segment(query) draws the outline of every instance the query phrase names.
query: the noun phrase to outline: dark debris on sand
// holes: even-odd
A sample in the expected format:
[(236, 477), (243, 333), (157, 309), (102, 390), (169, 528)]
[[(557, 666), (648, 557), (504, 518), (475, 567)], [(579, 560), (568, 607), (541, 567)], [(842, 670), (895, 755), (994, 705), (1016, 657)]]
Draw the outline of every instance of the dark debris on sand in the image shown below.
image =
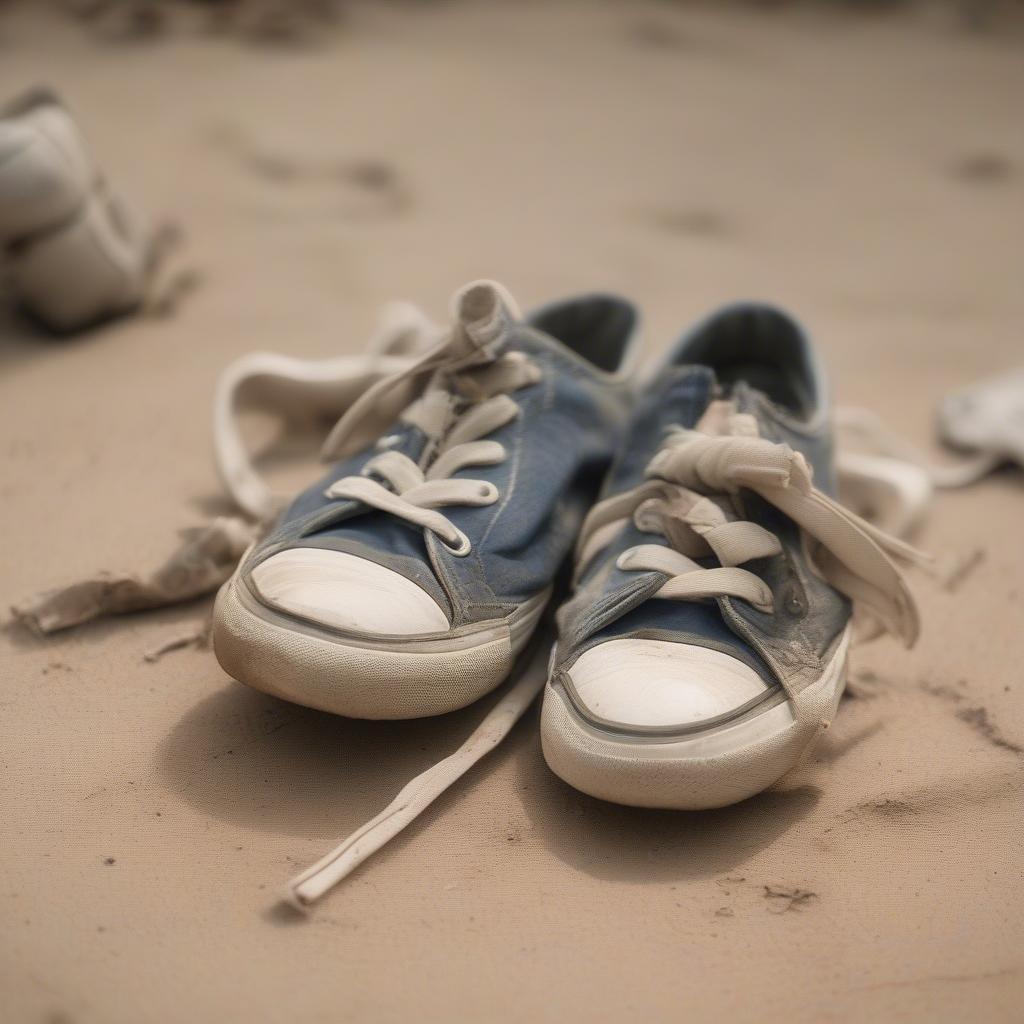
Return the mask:
[(800, 911), (819, 899), (818, 894), (812, 891), (796, 887), (787, 887), (764, 885), (764, 897), (770, 904), (770, 913), (786, 913), (792, 911)]
[(1024, 755), (1024, 747), (1012, 742), (1004, 737), (996, 725), (991, 721), (987, 708), (980, 706), (959, 709), (956, 713), (956, 717), (961, 721), (969, 725), (980, 735), (995, 747), (1006, 750), (1018, 755)]
[[(1006, 738), (991, 717), (988, 708), (982, 705), (959, 707), (955, 712), (955, 717), (969, 726), (994, 747), (1024, 756), (1024, 747)], [(966, 681), (959, 680), (957, 687), (923, 681), (919, 682), (919, 688), (929, 695), (952, 704), (962, 705), (968, 698)]]
[(720, 211), (699, 207), (662, 207), (643, 211), (643, 218), (660, 231), (670, 235), (709, 238), (722, 238), (734, 234), (733, 225), (729, 217)]
[(955, 162), (951, 169), (953, 176), (962, 182), (972, 185), (984, 186), (1000, 184), (1010, 179), (1015, 175), (1016, 169), (1013, 163), (1008, 157), (996, 152), (979, 152), (964, 156)]

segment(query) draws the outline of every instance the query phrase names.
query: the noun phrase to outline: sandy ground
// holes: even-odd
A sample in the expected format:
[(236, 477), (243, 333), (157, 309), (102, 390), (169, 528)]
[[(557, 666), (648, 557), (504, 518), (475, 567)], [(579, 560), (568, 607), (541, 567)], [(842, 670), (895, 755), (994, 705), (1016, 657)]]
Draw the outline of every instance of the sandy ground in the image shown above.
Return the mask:
[[(651, 354), (716, 302), (743, 295), (791, 305), (819, 337), (841, 401), (871, 405), (911, 438), (927, 441), (933, 404), (948, 389), (1020, 361), (1024, 216), (1024, 64), (1020, 39), (966, 36), (931, 20), (830, 18), (640, 4), (454, 4), (356, 8), (347, 31), (312, 51), (261, 51), (237, 42), (189, 37), (138, 46), (103, 45), (31, 4), (0, 21), (0, 94), (46, 77), (71, 98), (104, 162), (153, 210), (177, 216), (205, 285), (170, 320), (128, 320), (70, 343), (48, 343), (12, 320), (0, 340), (0, 534), (4, 539), (3, 604), (98, 569), (157, 562), (182, 528), (204, 520), (219, 499), (209, 456), (208, 408), (215, 374), (230, 357), (258, 348), (321, 356), (360, 349), (383, 299), (407, 296), (441, 315), (451, 289), (476, 276), (497, 276), (526, 304), (601, 285), (631, 293), (646, 309)], [(148, 665), (143, 653), (202, 619), (206, 604), (99, 625), (43, 642), (9, 630), (1, 645), (0, 990), (4, 1021), (70, 1024), (192, 1021), (1021, 1020), (1024, 985), (1021, 795), (1024, 786), (1022, 481), (1009, 473), (938, 502), (922, 543), (942, 556), (984, 555), (954, 591), (919, 580), (926, 629), (918, 650), (906, 654), (887, 641), (857, 651), (851, 698), (813, 759), (774, 791), (727, 811), (692, 815), (642, 812), (598, 803), (562, 785), (543, 765), (535, 715), (415, 826), (303, 921), (274, 907), (277, 888), (466, 735), (483, 708), (432, 721), (367, 725), (280, 704), (228, 681), (209, 652), (185, 650)], [(394, 171), (396, 203), (336, 170), (370, 160)]]

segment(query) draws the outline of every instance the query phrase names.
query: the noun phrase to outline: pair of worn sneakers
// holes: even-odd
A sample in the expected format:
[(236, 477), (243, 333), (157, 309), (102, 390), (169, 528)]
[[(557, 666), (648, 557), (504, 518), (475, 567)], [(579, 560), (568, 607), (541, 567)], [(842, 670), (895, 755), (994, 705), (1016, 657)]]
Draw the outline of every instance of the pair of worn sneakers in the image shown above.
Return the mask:
[(218, 596), (214, 620), (215, 654), (230, 676), (269, 694), (328, 712), (373, 720), (440, 715), (472, 704), (508, 679), (554, 595), (562, 595), (541, 716), (543, 755), (559, 777), (590, 795), (630, 805), (682, 809), (719, 808), (769, 787), (792, 767), (834, 716), (844, 685), (854, 621), (913, 643), (919, 627), (914, 602), (895, 563), (914, 553), (836, 502), (831, 426), (823, 374), (807, 336), (788, 315), (764, 305), (727, 306), (689, 332), (643, 385), (633, 379), (638, 316), (631, 303), (603, 293), (554, 303), (524, 318), (501, 285), (477, 281), (455, 295), (451, 327), (399, 372), (382, 377), (355, 399), (334, 428), (325, 448), (337, 465), (291, 504), (268, 535), (251, 549)]

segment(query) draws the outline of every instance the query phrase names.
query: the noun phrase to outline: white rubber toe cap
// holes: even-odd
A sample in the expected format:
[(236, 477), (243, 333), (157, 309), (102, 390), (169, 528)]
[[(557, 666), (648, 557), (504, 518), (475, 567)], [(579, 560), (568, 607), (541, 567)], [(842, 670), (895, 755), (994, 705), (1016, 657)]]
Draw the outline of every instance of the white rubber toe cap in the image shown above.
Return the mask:
[(317, 548), (296, 548), (279, 552), (257, 566), (252, 573), (252, 579), (262, 599), (276, 608), (331, 627), (360, 633), (409, 636), (447, 631), (450, 625), (447, 615), (429, 594), (409, 579), (383, 566), (347, 553)]
[(628, 727), (665, 727), (695, 724), (729, 712), (764, 693), (769, 688), (757, 673), (737, 659), (712, 649), (667, 641), (643, 639), (620, 639), (600, 644), (581, 655), (568, 673), (576, 697), (587, 714), (597, 720)]

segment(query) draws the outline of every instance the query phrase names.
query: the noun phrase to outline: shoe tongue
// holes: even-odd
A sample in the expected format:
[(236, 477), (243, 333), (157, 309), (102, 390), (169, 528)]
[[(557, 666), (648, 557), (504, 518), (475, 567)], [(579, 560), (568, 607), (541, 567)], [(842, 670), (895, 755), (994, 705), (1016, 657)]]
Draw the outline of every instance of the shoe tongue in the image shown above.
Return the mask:
[(469, 354), (474, 351), (492, 346), (522, 316), (518, 305), (504, 286), (494, 281), (480, 280), (468, 284), (456, 293), (452, 301), (453, 340)]

